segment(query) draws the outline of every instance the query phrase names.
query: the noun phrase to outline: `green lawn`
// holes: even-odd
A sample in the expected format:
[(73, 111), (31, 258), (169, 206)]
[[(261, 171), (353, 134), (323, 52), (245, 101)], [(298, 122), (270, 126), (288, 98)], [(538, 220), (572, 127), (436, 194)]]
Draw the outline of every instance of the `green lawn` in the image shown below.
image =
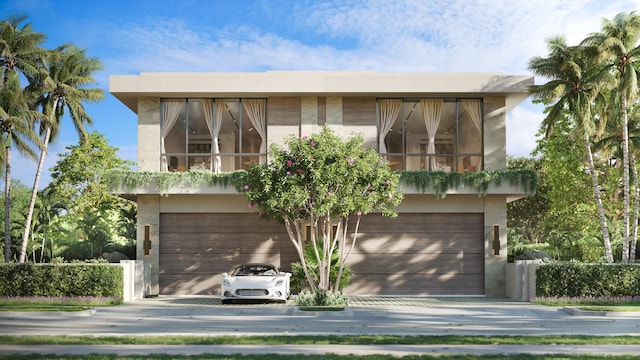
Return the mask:
[(467, 360), (480, 359), (484, 360), (503, 359), (539, 360), (552, 359), (579, 359), (583, 360), (610, 359), (640, 360), (640, 355), (628, 356), (573, 355), (554, 354), (548, 355), (533, 355), (525, 354), (505, 355), (501, 354), (479, 355), (461, 355), (457, 354), (449, 355), (412, 355), (400, 357), (393, 355), (368, 355), (364, 356), (352, 355), (339, 355), (333, 354), (311, 355), (293, 354), (285, 355), (268, 353), (259, 355), (242, 355), (238, 354), (230, 355), (213, 354), (185, 355), (174, 355), (152, 354), (142, 356), (138, 355), (134, 356), (122, 356), (120, 357), (115, 354), (106, 354), (102, 355), (94, 354), (72, 356), (74, 355), (53, 355), (49, 354), (45, 355), (36, 354), (26, 355), (13, 355), (6, 357), (0, 355), (0, 359), (22, 360), (35, 359), (65, 359), (74, 360), (78, 359), (89, 360), (122, 359), (198, 359), (227, 360), (233, 359), (250, 360), (297, 360), (301, 359), (306, 360), (339, 360), (368, 359), (372, 360), (423, 359), (454, 359)]

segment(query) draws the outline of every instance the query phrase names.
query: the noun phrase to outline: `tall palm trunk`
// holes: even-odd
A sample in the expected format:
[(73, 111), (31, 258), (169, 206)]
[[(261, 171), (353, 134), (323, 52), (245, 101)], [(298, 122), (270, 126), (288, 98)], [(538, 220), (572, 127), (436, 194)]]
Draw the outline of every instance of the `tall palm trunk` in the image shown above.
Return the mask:
[(629, 261), (634, 264), (635, 261), (635, 256), (637, 243), (638, 229), (638, 224), (640, 209), (640, 190), (638, 177), (638, 173), (634, 155), (630, 152), (630, 161), (631, 169), (633, 174), (634, 182), (634, 214), (632, 226), (632, 233), (630, 249), (629, 257)]
[(11, 144), (10, 139), (12, 135), (8, 132), (4, 149), (6, 158), (5, 159), (5, 181), (4, 218), (5, 259), (5, 263), (11, 262), (11, 236), (10, 232), (11, 228), (10, 214), (11, 198), (10, 200), (11, 190)]
[[(622, 253), (622, 262), (627, 263), (629, 259), (629, 243), (630, 221), (630, 200), (629, 159), (628, 127), (627, 103), (627, 99), (624, 88), (621, 92), (621, 108), (623, 139), (623, 181), (624, 229), (624, 233)], [(621, 82), (621, 87), (625, 83)]]
[(31, 224), (40, 180), (44, 161), (47, 154), (48, 143), (51, 135), (51, 126), (46, 126), (45, 136), (42, 150), (40, 156), (36, 173), (30, 201), (26, 219), (24, 232), (22, 240), (21, 249), (19, 260), (20, 264), (24, 262), (26, 257), (26, 252)]
[(586, 147), (588, 159), (589, 172), (592, 180), (592, 185), (600, 219), (605, 251), (605, 255), (608, 263), (613, 263), (613, 258), (610, 239), (609, 235), (609, 231), (603, 206), (601, 196), (594, 164), (593, 156), (588, 135), (585, 131), (584, 135), (584, 139)]

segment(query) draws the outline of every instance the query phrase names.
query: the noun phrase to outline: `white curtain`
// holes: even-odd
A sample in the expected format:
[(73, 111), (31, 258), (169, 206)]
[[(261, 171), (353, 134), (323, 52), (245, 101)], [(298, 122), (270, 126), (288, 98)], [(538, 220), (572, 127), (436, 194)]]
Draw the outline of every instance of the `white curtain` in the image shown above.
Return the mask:
[(441, 116), (442, 107), (444, 100), (442, 99), (422, 99), (421, 104), (423, 113), (423, 117), (425, 124), (428, 137), (427, 154), (430, 154), (430, 170), (436, 170), (436, 159), (434, 155), (435, 153), (435, 138)]
[(388, 133), (392, 127), (398, 116), (401, 110), (402, 106), (402, 99), (383, 99), (379, 101), (379, 115), (380, 119), (379, 144), (379, 150), (380, 154), (386, 154), (387, 150), (385, 142), (385, 138)]
[(479, 99), (462, 99), (461, 103), (464, 109), (468, 115), (473, 125), (480, 134), (481, 132), (482, 115), (481, 112), (481, 103)]
[[(261, 143), (259, 153), (263, 155), (266, 151), (266, 99), (244, 99), (243, 103), (248, 115), (251, 122), (254, 128), (261, 138)], [(264, 157), (260, 155), (259, 160), (260, 164), (264, 164)]]
[[(206, 124), (212, 139), (217, 138), (219, 130), (219, 127), (217, 132), (214, 133), (213, 122), (213, 99), (203, 99), (203, 111)], [(211, 148), (211, 154), (213, 155), (213, 145)]]
[[(161, 150), (163, 154), (166, 153), (165, 143), (165, 139), (175, 124), (186, 103), (184, 100), (172, 99), (162, 100), (162, 116), (161, 139)], [(168, 166), (166, 156), (162, 156), (161, 163), (161, 171), (168, 171)]]
[(207, 119), (207, 124), (211, 123), (211, 127), (210, 130), (212, 138), (212, 157), (213, 173), (220, 173), (222, 170), (219, 142), (219, 134), (221, 127), (223, 116), (226, 106), (226, 101), (223, 99), (215, 99), (215, 116), (214, 121), (210, 122)]

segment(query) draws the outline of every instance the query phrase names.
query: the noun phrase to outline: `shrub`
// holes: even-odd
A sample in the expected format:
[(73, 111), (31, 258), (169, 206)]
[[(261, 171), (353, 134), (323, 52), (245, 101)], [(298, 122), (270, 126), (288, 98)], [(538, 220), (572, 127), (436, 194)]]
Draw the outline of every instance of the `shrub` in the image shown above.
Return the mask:
[(123, 297), (123, 267), (100, 262), (84, 263), (74, 262), (76, 263), (61, 263), (39, 264), (28, 263), (16, 264), (3, 264), (0, 268), (0, 276), (3, 280), (0, 284), (0, 296), (17, 297), (31, 297), (35, 296), (52, 297), (76, 297), (80, 296), (99, 297)]
[[(291, 264), (291, 270), (292, 274), (291, 281), (291, 289), (293, 293), (298, 293), (308, 287), (308, 283), (301, 262), (296, 262)], [(304, 253), (305, 261), (310, 274), (314, 281), (318, 284), (319, 280), (318, 271), (319, 271), (318, 262), (315, 255), (313, 244), (309, 241), (305, 246)], [(339, 269), (340, 254), (339, 249), (335, 248), (331, 259), (330, 282), (331, 286), (335, 283)], [(349, 266), (345, 264), (338, 289), (343, 289), (351, 283), (352, 272)], [(323, 241), (320, 237), (318, 240), (318, 247), (323, 248)]]
[(541, 265), (536, 271), (536, 297), (601, 297), (624, 296), (637, 296), (640, 292), (640, 266), (636, 265), (612, 264), (555, 263)]
[(295, 301), (296, 305), (302, 307), (313, 307), (317, 306), (336, 307), (343, 307), (348, 305), (348, 297), (340, 293), (334, 292), (330, 292), (326, 290), (322, 289), (317, 289), (316, 293), (311, 293), (307, 291), (304, 291), (296, 296)]

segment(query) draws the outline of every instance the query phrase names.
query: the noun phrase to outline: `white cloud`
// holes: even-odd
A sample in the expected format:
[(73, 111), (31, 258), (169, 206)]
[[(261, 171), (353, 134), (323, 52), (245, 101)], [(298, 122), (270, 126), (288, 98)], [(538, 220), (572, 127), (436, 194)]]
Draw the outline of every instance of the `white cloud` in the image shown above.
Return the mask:
[[(589, 1), (561, 0), (429, 0), (353, 0), (341, 1), (305, 2), (291, 8), (298, 31), (311, 33), (320, 44), (308, 44), (297, 34), (276, 32), (253, 25), (218, 28), (197, 28), (180, 19), (150, 18), (116, 31), (119, 44), (124, 47), (122, 56), (110, 60), (111, 73), (136, 73), (144, 71), (261, 71), (269, 69), (345, 69), (391, 71), (431, 71), (435, 72), (458, 71), (481, 72), (486, 71), (528, 75), (527, 65), (530, 58), (547, 54), (545, 40), (554, 34), (566, 34), (569, 43), (577, 43), (589, 33), (600, 29), (602, 18), (612, 18), (616, 13), (640, 8), (639, 0)], [(528, 156), (535, 145), (535, 136), (542, 116), (542, 107), (520, 105), (509, 117), (507, 125), (509, 155)]]
[(525, 102), (510, 112), (507, 117), (507, 129), (506, 133), (507, 143), (507, 154), (516, 157), (529, 157), (536, 144), (536, 134), (544, 117), (543, 112), (543, 106), (539, 105), (533, 105), (528, 101)]

